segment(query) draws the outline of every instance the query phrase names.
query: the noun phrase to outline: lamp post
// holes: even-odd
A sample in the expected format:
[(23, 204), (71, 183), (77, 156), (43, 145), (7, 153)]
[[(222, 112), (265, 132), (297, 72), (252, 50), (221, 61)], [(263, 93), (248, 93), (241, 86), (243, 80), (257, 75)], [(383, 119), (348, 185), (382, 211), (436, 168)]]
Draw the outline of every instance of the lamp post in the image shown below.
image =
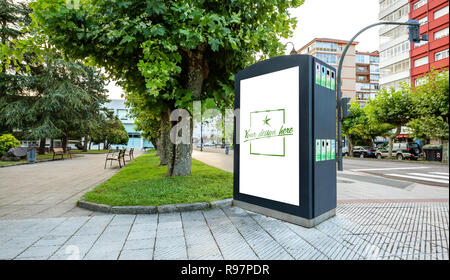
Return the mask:
[(293, 48), (292, 49), (289, 54), (292, 55), (296, 55), (297, 53), (296, 49), (295, 51), (295, 46), (292, 42), (288, 42), (284, 45), (287, 46), (289, 44), (291, 44)]
[(342, 67), (345, 56), (350, 46), (355, 39), (363, 32), (373, 27), (380, 25), (406, 25), (410, 26), (409, 33), (409, 38), (411, 42), (419, 42), (422, 40), (428, 40), (427, 34), (420, 37), (420, 23), (415, 20), (410, 20), (406, 23), (392, 22), (381, 22), (370, 25), (364, 28), (357, 33), (353, 37), (347, 44), (341, 56), (338, 67), (337, 74), (337, 104), (338, 126), (338, 154), (337, 158), (338, 162), (338, 170), (341, 171), (343, 170), (342, 152), (342, 121), (343, 117), (342, 113), (342, 109), (341, 76)]

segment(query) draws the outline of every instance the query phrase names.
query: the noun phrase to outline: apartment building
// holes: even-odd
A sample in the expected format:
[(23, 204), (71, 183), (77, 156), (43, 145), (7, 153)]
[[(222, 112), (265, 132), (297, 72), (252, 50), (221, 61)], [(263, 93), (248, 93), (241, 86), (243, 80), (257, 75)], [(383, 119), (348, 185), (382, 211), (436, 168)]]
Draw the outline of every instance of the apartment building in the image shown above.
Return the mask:
[[(344, 59), (342, 70), (342, 97), (358, 100), (363, 107), (369, 98), (374, 98), (379, 88), (380, 71), (379, 66), (379, 51), (369, 52), (358, 52), (355, 48), (358, 42), (353, 42), (348, 51)], [(312, 55), (337, 68), (344, 49), (349, 41), (325, 38), (316, 38), (298, 50), (298, 54), (307, 54)]]
[[(348, 42), (348, 41), (325, 38), (316, 38), (298, 50), (298, 54), (307, 54), (312, 55), (318, 58), (332, 66), (337, 68), (341, 56), (344, 49)], [(353, 42), (348, 50), (343, 62), (341, 78), (342, 76), (342, 97), (354, 99), (356, 96), (356, 74), (355, 67), (356, 52), (355, 48), (358, 42)]]
[(417, 20), (421, 23), (421, 34), (428, 34), (429, 40), (410, 44), (410, 49), (411, 68), (410, 73), (412, 85), (419, 85), (423, 79), (422, 76), (432, 69), (438, 69), (449, 68), (449, 0), (409, 0), (409, 7), (410, 11), (409, 18)]
[(356, 98), (360, 103), (361, 106), (365, 106), (365, 103), (370, 99), (374, 99), (379, 89), (380, 72), (379, 65), (379, 51), (369, 52), (362, 52), (356, 51)]
[[(385, 25), (379, 29), (380, 39), (380, 44), (379, 48), (380, 56), (380, 78), (379, 83), (381, 87), (389, 88), (390, 87), (398, 88), (402, 82), (410, 83), (410, 47), (408, 27), (407, 26)], [(379, 19), (380, 21), (403, 22), (407, 22), (409, 18), (410, 4), (408, 0), (380, 0), (380, 6)]]

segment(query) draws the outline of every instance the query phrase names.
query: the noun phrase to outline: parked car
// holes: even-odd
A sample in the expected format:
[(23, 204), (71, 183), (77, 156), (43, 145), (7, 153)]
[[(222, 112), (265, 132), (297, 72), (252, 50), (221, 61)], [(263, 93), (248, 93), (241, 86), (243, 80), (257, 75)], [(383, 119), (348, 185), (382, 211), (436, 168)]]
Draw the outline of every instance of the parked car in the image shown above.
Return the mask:
[(342, 147), (342, 155), (344, 156), (348, 156), (349, 154), (348, 150), (348, 146), (344, 146), (346, 147)]
[[(402, 143), (393, 143), (392, 156), (395, 158), (399, 160), (408, 159), (416, 160), (420, 157), (421, 153), (419, 145), (416, 143), (409, 143), (406, 142)], [(378, 159), (387, 158), (388, 156), (388, 152), (389, 148), (388, 145), (387, 145), (380, 148), (376, 151), (376, 156)]]
[(387, 145), (383, 145), (379, 147), (378, 148), (376, 151), (376, 158), (379, 159), (387, 158), (388, 156), (389, 146)]
[(367, 146), (354, 146), (352, 151), (354, 157), (366, 158), (375, 157), (375, 149), (371, 147)]

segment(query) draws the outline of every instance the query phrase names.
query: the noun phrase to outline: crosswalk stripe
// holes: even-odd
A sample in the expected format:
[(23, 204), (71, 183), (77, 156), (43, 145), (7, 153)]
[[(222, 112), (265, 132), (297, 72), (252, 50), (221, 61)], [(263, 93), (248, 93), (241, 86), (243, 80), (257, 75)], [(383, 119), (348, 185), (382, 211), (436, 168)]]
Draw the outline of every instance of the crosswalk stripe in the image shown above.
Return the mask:
[(431, 167), (415, 167), (411, 166), (413, 167), (408, 167), (390, 168), (377, 168), (359, 169), (350, 169), (353, 171), (375, 171), (392, 170), (399, 170), (416, 169), (426, 169)]
[(449, 176), (449, 173), (441, 172), (429, 172), (432, 174), (444, 175)]
[(409, 175), (419, 176), (435, 178), (440, 179), (447, 179), (448, 181), (449, 177), (447, 174), (447, 176), (437, 175), (428, 174), (418, 173), (406, 173)]
[(449, 182), (448, 180), (444, 180), (428, 178), (422, 178), (415, 176), (411, 176), (399, 174), (386, 174), (387, 176), (391, 176), (405, 178), (413, 179), (423, 181), (435, 182), (439, 183), (443, 183), (448, 184)]

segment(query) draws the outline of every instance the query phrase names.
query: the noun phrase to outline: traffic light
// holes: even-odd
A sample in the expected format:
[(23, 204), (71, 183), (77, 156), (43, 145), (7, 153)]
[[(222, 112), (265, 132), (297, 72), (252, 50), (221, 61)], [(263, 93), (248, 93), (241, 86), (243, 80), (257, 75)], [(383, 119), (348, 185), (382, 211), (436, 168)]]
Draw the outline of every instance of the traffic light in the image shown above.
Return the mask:
[(413, 43), (420, 43), (421, 39), (420, 32), (420, 25), (419, 21), (410, 19), (409, 21), (408, 19), (408, 23), (413, 24), (415, 25), (410, 25), (408, 26), (409, 32), (409, 41)]
[(351, 98), (342, 98), (341, 100), (342, 104), (342, 108), (343, 114), (342, 112), (343, 118), (346, 118), (350, 116), (351, 112), (350, 113), (351, 102)]

